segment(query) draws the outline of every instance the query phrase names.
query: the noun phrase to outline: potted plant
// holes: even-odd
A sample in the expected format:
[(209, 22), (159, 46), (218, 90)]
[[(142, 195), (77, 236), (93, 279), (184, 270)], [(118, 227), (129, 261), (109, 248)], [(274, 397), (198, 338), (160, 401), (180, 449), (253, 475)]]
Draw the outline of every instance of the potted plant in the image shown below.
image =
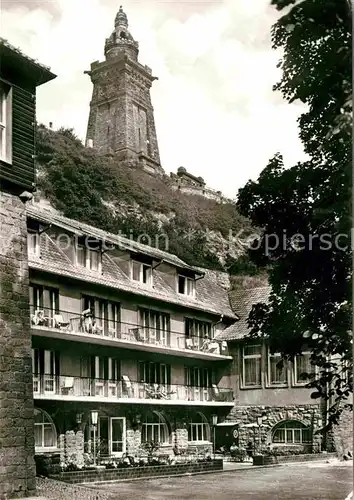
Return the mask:
[(149, 441), (142, 443), (141, 447), (147, 454), (148, 460), (148, 464), (151, 465), (156, 465), (158, 464), (158, 460), (154, 455), (156, 454), (160, 447), (159, 443), (158, 443), (154, 441)]
[(238, 462), (244, 462), (245, 459), (247, 455), (246, 449), (244, 447), (238, 446), (235, 444), (234, 444), (230, 446), (230, 454), (232, 459)]
[(277, 463), (276, 453), (271, 448), (269, 444), (267, 447), (261, 448), (260, 449), (253, 457), (253, 465), (268, 465), (272, 464)]

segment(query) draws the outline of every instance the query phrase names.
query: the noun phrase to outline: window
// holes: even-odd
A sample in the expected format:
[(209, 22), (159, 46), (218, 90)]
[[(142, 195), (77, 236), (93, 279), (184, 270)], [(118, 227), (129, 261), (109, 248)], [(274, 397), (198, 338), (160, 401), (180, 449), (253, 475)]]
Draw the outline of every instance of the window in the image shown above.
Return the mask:
[(151, 384), (170, 385), (171, 383), (171, 366), (167, 364), (153, 362), (149, 362), (141, 361), (139, 364), (139, 381), (145, 383)]
[(76, 255), (76, 262), (78, 266), (85, 267), (88, 269), (95, 271), (101, 271), (101, 259), (102, 255), (100, 250), (97, 249), (98, 242), (94, 239), (95, 246), (96, 248), (94, 249), (82, 244), (77, 244)]
[(211, 387), (212, 383), (212, 370), (209, 368), (189, 367), (185, 367), (185, 381), (187, 386), (199, 387), (206, 388)]
[(31, 322), (32, 326), (53, 326), (53, 316), (59, 313), (59, 290), (57, 289), (36, 284), (30, 284), (29, 290), (30, 294), (30, 304)]
[(302, 353), (302, 355), (295, 356), (294, 361), (294, 376), (295, 384), (300, 385), (308, 383), (310, 379), (305, 375), (311, 375), (315, 374), (315, 366), (311, 364), (311, 353), (306, 351)]
[(243, 348), (243, 384), (245, 387), (260, 386), (261, 384), (261, 355), (262, 345), (245, 345)]
[(210, 428), (208, 423), (206, 419), (202, 414), (198, 413), (191, 423), (189, 424), (188, 433), (188, 442), (201, 442), (210, 441)]
[(268, 381), (269, 385), (287, 385), (287, 368), (285, 363), (281, 364), (282, 359), (281, 354), (278, 353), (272, 354), (268, 351)]
[(169, 444), (169, 430), (166, 422), (162, 415), (156, 412), (151, 412), (146, 418), (144, 423), (142, 425), (142, 434), (141, 438), (142, 442), (147, 442), (151, 441), (162, 444)]
[(36, 451), (46, 451), (57, 448), (57, 441), (56, 430), (54, 424), (48, 414), (42, 410), (34, 409), (34, 423), (35, 443), (35, 447)]
[(103, 380), (120, 381), (120, 360), (116, 358), (97, 356), (92, 356), (91, 361), (91, 373), (93, 379)]
[(32, 360), (33, 382), (33, 390), (35, 394), (47, 394), (56, 392), (56, 378), (59, 373), (59, 354), (52, 350), (48, 350), (35, 348), (36, 349), (32, 349)]
[(168, 346), (170, 343), (169, 333), (170, 327), (170, 315), (151, 310), (141, 309), (140, 312), (140, 324), (142, 328), (141, 333), (144, 341), (151, 343)]
[(189, 318), (185, 318), (185, 332), (186, 340), (190, 341), (193, 347), (201, 349), (206, 339), (212, 339), (214, 336), (214, 329), (211, 323), (201, 321)]
[[(107, 336), (115, 338), (118, 334), (120, 325), (120, 307), (118, 303), (108, 301), (90, 296), (82, 295), (82, 312), (85, 313), (80, 320), (80, 331), (86, 333), (90, 333)], [(90, 314), (86, 314), (89, 312), (90, 310)]]
[(131, 271), (131, 276), (134, 281), (138, 281), (140, 282), (151, 286), (152, 282), (152, 269), (151, 265), (147, 264), (137, 261), (133, 260), (132, 262)]
[(39, 257), (40, 255), (40, 236), (38, 232), (30, 231), (29, 230), (27, 238), (28, 254), (30, 256), (35, 256)]
[(272, 433), (272, 442), (279, 444), (300, 444), (311, 443), (311, 435), (310, 428), (298, 421), (285, 421), (287, 422), (282, 422), (275, 427)]
[(178, 278), (178, 293), (190, 296), (191, 297), (195, 297), (195, 281), (194, 279), (185, 277), (186, 276), (179, 275)]
[(186, 395), (188, 400), (193, 401), (207, 401), (212, 400), (213, 394), (213, 390), (215, 391), (215, 387), (212, 391), (213, 381), (213, 374), (210, 368), (191, 367), (185, 366), (185, 373)]
[(102, 356), (91, 356), (91, 378), (93, 379), (95, 395), (98, 396), (106, 396), (106, 386), (108, 390), (108, 396), (113, 397), (117, 397), (117, 385), (121, 377), (120, 374), (120, 359)]
[(12, 92), (11, 87), (0, 82), (0, 159), (8, 163), (12, 163)]

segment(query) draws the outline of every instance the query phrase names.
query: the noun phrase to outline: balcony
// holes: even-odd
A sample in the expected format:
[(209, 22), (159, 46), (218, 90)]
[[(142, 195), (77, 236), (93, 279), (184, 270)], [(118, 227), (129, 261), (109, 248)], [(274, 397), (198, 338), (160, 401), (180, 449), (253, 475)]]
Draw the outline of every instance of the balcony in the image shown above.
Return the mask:
[(55, 313), (50, 309), (42, 308), (31, 315), (31, 328), (37, 335), (72, 340), (74, 335), (76, 341), (88, 343), (87, 342), (145, 351), (151, 351), (203, 359), (233, 359), (228, 354), (226, 342), (217, 342), (213, 339), (194, 336), (187, 337), (183, 333), (155, 327), (143, 327), (129, 323), (125, 323), (103, 318), (86, 318), (80, 313), (61, 311)]
[(33, 390), (35, 399), (49, 399), (69, 401), (90, 401), (114, 403), (125, 403), (181, 405), (181, 404), (211, 406), (233, 406), (233, 390), (228, 388), (220, 388), (215, 385), (208, 387), (194, 387), (176, 384), (150, 384), (142, 382), (131, 381), (127, 376), (123, 376), (121, 381), (97, 379), (67, 376), (41, 375), (33, 374)]

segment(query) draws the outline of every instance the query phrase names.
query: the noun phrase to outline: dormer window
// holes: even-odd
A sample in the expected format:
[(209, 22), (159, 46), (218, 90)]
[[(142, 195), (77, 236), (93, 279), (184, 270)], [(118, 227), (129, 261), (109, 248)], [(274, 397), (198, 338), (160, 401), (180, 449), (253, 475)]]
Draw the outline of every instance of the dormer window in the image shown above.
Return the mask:
[(132, 279), (135, 281), (146, 284), (151, 286), (152, 282), (152, 267), (151, 265), (134, 260), (132, 260), (131, 275)]
[(178, 293), (186, 295), (191, 297), (195, 297), (195, 279), (186, 277), (187, 276), (179, 275), (178, 278)]
[(28, 234), (27, 239), (28, 255), (30, 256), (34, 256), (39, 257), (40, 255), (40, 236), (38, 232), (33, 231), (29, 231)]
[(77, 246), (76, 257), (76, 262), (78, 266), (84, 267), (93, 271), (100, 271), (101, 267), (101, 252), (100, 248), (97, 248), (97, 242), (95, 243), (96, 247), (94, 248), (90, 248), (90, 245), (85, 245), (79, 242)]

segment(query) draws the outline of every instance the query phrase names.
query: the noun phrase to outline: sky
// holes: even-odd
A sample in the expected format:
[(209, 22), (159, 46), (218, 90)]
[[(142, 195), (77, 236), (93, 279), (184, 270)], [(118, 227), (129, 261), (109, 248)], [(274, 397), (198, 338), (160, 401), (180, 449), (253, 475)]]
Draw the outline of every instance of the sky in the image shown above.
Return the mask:
[(114, 29), (114, 19), (121, 2), (129, 20), (129, 29), (140, 47), (139, 61), (152, 68), (153, 75), (158, 77), (151, 91), (162, 166), (167, 174), (182, 166), (195, 175), (203, 177), (208, 185), (232, 198), (249, 179), (255, 180), (273, 155), (278, 151), (283, 154), (286, 166), (291, 166), (305, 158), (298, 136), (297, 118), (303, 109), (300, 105), (287, 103), (272, 87), (281, 77), (277, 64), (281, 54), (271, 49), (270, 29), (280, 14), (270, 5), (270, 0), (119, 0), (1, 0), (1, 36), (30, 56), (51, 67), (57, 78), (37, 89), (37, 120), (47, 125), (52, 121), (54, 129), (61, 127), (73, 128), (80, 139), (85, 140), (92, 86), (89, 76), (84, 74), (94, 60), (104, 60), (104, 42)]

